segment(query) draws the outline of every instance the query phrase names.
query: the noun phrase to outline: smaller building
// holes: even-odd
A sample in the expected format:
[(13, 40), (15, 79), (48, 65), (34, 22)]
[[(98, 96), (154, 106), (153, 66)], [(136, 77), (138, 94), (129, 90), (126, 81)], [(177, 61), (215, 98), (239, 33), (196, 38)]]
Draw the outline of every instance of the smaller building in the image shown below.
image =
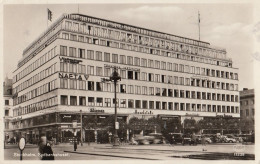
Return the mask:
[(244, 133), (250, 133), (254, 132), (255, 126), (255, 105), (254, 107), (255, 102), (254, 89), (249, 89), (245, 88), (241, 91), (240, 92), (240, 112), (241, 122), (243, 123), (241, 126), (241, 132)]
[(10, 139), (13, 138), (13, 135), (11, 131), (12, 128), (11, 119), (13, 115), (12, 107), (13, 107), (12, 89), (12, 79), (9, 79), (6, 77), (3, 84), (3, 92), (4, 110), (4, 126), (5, 140), (10, 142)]

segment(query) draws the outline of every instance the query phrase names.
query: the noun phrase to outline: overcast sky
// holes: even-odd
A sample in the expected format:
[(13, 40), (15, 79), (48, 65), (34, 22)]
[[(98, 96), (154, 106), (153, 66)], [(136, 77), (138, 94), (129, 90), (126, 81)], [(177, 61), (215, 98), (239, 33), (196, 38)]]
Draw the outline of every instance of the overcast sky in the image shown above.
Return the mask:
[[(253, 20), (253, 5), (249, 4), (162, 4), (160, 5), (148, 4), (79, 4), (79, 12), (83, 14), (142, 27), (194, 39), (198, 39), (198, 10), (200, 11), (201, 27), (201, 40), (209, 43), (212, 45), (226, 48), (227, 52), (227, 56), (233, 59), (233, 66), (239, 69), (239, 89), (245, 88), (254, 88), (253, 84), (253, 40), (252, 36)], [(21, 59), (23, 50), (45, 30), (47, 26), (47, 7), (53, 12), (53, 20), (57, 19), (64, 13), (78, 13), (78, 4), (59, 5), (44, 4), (40, 5), (4, 5), (4, 45), (4, 76), (8, 75), (12, 79), (12, 73), (16, 68), (19, 59)]]

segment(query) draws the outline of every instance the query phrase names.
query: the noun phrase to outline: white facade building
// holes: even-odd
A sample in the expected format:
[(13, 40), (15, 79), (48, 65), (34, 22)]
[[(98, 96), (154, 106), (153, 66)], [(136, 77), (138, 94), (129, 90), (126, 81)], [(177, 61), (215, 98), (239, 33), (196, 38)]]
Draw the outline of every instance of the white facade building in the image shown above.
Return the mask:
[(41, 133), (59, 138), (64, 137), (64, 132), (73, 129), (72, 120), (78, 120), (78, 128), (80, 127), (79, 114), (81, 109), (84, 115), (92, 115), (105, 116), (114, 114), (114, 88), (111, 82), (102, 83), (100, 79), (109, 77), (116, 66), (122, 79), (118, 84), (117, 90), (118, 96), (118, 114), (127, 120), (134, 116), (152, 116), (185, 118), (190, 117), (200, 119), (206, 117), (228, 117), (239, 118), (238, 69), (232, 67), (232, 60), (227, 58), (225, 49), (213, 47), (209, 43), (173, 35), (111, 21), (78, 14), (65, 14), (58, 20), (42, 35), (24, 50), (23, 56), (14, 72), (13, 85), (14, 90), (15, 104), (13, 125), (15, 134), (25, 136), (31, 139), (39, 137)]

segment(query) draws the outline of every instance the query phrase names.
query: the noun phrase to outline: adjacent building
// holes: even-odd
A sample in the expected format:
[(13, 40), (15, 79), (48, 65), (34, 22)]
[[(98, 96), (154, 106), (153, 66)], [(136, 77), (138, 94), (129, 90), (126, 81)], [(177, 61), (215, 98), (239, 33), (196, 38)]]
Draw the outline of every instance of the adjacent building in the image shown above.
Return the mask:
[[(209, 43), (121, 23), (79, 14), (64, 14), (30, 45), (24, 50), (22, 58), (19, 62), (16, 69), (13, 73), (14, 118), (12, 122), (14, 135), (24, 136), (30, 141), (37, 138), (42, 134), (56, 138), (61, 142), (75, 133), (80, 131), (80, 112), (83, 116), (92, 115), (102, 119), (114, 114), (114, 106), (116, 100), (118, 106), (118, 117), (127, 121), (133, 116), (146, 118), (156, 116), (163, 118), (176, 118), (180, 119), (191, 118), (197, 119), (222, 117), (227, 118), (240, 118), (238, 83), (238, 69), (233, 67), (231, 59), (227, 57), (226, 49), (213, 46)], [(116, 88), (118, 99), (114, 100), (114, 87), (112, 82), (103, 82), (101, 78), (108, 78), (115, 67), (122, 78)]]
[(12, 127), (11, 120), (13, 115), (13, 111), (12, 109), (13, 105), (12, 92), (12, 79), (9, 79), (6, 77), (3, 84), (3, 92), (4, 110), (4, 128), (5, 142), (10, 141), (11, 138), (13, 138)]
[(241, 128), (242, 133), (250, 133), (254, 132), (255, 128), (254, 123), (255, 125), (255, 98), (254, 89), (249, 89), (245, 88), (241, 91), (239, 91), (240, 93), (240, 113), (241, 121), (245, 124), (243, 127), (243, 124)]

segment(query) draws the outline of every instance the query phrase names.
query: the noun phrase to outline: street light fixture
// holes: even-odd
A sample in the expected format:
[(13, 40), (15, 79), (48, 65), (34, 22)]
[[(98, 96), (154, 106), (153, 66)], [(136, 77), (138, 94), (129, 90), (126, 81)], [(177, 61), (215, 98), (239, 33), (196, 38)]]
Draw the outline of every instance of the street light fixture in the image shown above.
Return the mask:
[(115, 125), (114, 141), (114, 146), (119, 146), (119, 144), (117, 130), (119, 127), (119, 123), (117, 121), (117, 100), (116, 89), (117, 81), (119, 81), (120, 80), (121, 82), (121, 78), (118, 73), (117, 70), (116, 66), (115, 68), (114, 66), (114, 70), (109, 79), (102, 78), (102, 80), (101, 78), (102, 82), (104, 82), (109, 81), (114, 82), (114, 95), (115, 99), (114, 97), (115, 101), (115, 123), (114, 127)]

